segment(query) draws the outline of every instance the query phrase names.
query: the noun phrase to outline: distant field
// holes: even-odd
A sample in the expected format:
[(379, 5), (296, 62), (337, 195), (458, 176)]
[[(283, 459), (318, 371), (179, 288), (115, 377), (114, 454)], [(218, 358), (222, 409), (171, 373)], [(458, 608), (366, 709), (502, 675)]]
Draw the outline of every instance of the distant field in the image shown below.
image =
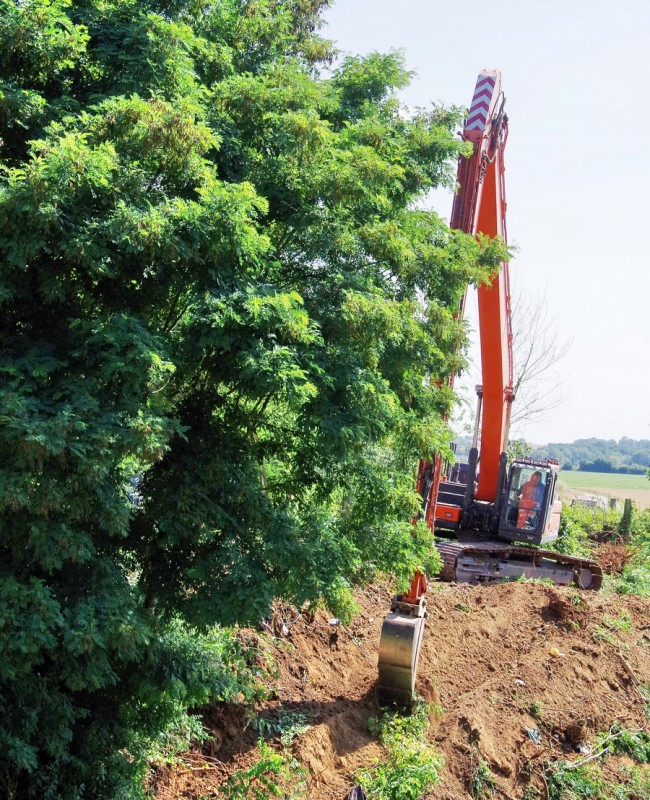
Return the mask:
[(568, 488), (569, 492), (563, 492), (560, 484), (560, 496), (566, 499), (578, 496), (582, 493), (591, 493), (619, 499), (632, 498), (641, 509), (650, 508), (650, 482), (644, 475), (631, 475), (612, 473), (595, 473), (575, 471), (561, 471), (559, 477), (560, 482)]
[(572, 488), (590, 488), (594, 487), (618, 489), (643, 489), (650, 490), (650, 481), (643, 475), (634, 475), (611, 473), (602, 473), (574, 471), (561, 471), (559, 476), (561, 481), (565, 483)]

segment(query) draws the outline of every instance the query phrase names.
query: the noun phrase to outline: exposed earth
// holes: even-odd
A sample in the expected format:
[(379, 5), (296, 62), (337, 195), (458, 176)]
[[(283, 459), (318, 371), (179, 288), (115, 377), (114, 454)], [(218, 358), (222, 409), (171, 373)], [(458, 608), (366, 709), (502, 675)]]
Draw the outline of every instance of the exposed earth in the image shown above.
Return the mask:
[[(650, 683), (650, 600), (519, 582), (488, 586), (433, 584), (428, 591), (429, 617), (419, 669), (418, 693), (443, 709), (431, 715), (431, 740), (445, 760), (440, 782), (428, 797), (444, 800), (470, 799), (471, 780), (478, 763), (487, 762), (497, 795), (507, 798), (546, 797), (543, 767), (559, 759), (583, 758), (596, 732), (607, 732), (615, 722), (635, 731), (646, 727), (644, 687)], [(282, 714), (301, 713), (310, 727), (291, 742), (290, 751), (308, 770), (308, 797), (312, 800), (343, 800), (354, 781), (355, 770), (385, 756), (381, 746), (368, 730), (368, 718), (378, 714), (374, 693), (381, 622), (389, 606), (389, 589), (382, 587), (356, 593), (361, 612), (349, 627), (331, 624), (327, 614), (298, 615), (289, 608), (278, 608), (271, 626), (274, 632), (241, 631), (264, 652), (273, 654), (279, 675), (271, 681), (277, 696), (256, 709), (275, 748), (281, 745), (271, 734)], [(212, 744), (188, 755), (173, 768), (156, 768), (151, 785), (158, 800), (217, 798), (219, 788), (234, 771), (251, 766), (259, 759), (258, 736), (245, 709), (231, 706), (211, 709), (205, 718), (214, 736)]]

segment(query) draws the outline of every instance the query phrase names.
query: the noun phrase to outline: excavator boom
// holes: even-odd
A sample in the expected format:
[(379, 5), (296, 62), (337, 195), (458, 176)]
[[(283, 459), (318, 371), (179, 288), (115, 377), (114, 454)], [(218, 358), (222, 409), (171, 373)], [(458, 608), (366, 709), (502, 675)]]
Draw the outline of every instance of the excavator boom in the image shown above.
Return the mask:
[[(459, 162), (458, 177), (459, 189), (452, 208), (451, 227), (472, 234), (507, 239), (504, 153), (508, 132), (508, 121), (504, 110), (505, 104), (499, 70), (483, 70), (479, 75), (462, 136), (475, 145), (471, 158)], [(499, 455), (506, 450), (511, 402), (514, 397), (509, 271), (508, 263), (504, 262), (489, 284), (481, 285), (477, 290), (483, 384), (481, 388), (483, 405), (481, 432), (481, 465), (475, 497), (479, 500), (491, 502), (497, 494), (500, 467)]]

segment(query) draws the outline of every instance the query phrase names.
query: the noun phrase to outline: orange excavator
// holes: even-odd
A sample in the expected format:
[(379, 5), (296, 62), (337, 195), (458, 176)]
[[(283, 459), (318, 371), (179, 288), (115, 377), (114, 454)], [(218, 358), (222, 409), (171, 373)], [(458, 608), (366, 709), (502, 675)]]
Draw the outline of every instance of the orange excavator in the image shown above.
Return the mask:
[[(559, 469), (557, 461), (523, 458), (508, 463), (507, 451), (510, 414), (514, 400), (511, 314), (508, 263), (504, 263), (491, 282), (478, 288), (478, 298), (482, 385), (477, 387), (477, 409), (469, 464), (450, 466), (440, 457), (420, 462), (416, 487), (422, 498), (422, 516), (436, 536), (436, 546), (443, 560), (442, 579), (461, 582), (484, 583), (522, 577), (551, 579), (555, 584), (597, 590), (603, 581), (601, 567), (595, 562), (538, 548), (558, 538), (561, 506), (555, 492)], [(459, 186), (452, 209), (451, 227), (475, 235), (506, 238), (506, 209), (504, 175), (504, 153), (509, 129), (499, 70), (486, 69), (479, 74), (462, 137), (473, 144), (473, 155), (459, 160), (457, 179)], [(378, 698), (381, 704), (409, 705), (413, 699), (418, 660), (426, 617), (426, 576), (417, 572), (407, 593), (395, 596), (382, 626), (379, 654)]]

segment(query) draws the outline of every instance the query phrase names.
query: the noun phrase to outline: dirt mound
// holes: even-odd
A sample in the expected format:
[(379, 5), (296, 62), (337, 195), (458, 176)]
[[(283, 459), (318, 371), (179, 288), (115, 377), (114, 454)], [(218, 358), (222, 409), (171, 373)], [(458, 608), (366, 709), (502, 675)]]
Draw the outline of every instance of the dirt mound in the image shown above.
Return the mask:
[[(571, 755), (597, 731), (607, 731), (614, 721), (635, 728), (645, 727), (645, 704), (640, 687), (650, 682), (649, 636), (645, 629), (650, 600), (579, 592), (536, 584), (511, 583), (486, 587), (434, 584), (429, 588), (429, 617), (419, 669), (419, 694), (444, 709), (432, 722), (431, 736), (446, 760), (440, 783), (435, 790), (437, 800), (468, 798), (472, 777), (479, 764), (486, 764), (503, 797), (521, 798), (530, 784), (542, 788), (541, 763)], [(273, 653), (280, 672), (275, 684), (276, 698), (257, 710), (270, 736), (279, 735), (282, 720), (305, 720), (310, 728), (295, 738), (290, 748), (309, 773), (308, 797), (314, 800), (343, 800), (358, 768), (383, 757), (383, 750), (368, 732), (368, 718), (377, 714), (374, 696), (379, 635), (383, 617), (390, 605), (387, 588), (362, 591), (356, 596), (362, 612), (350, 627), (334, 625), (323, 612), (307, 618), (280, 611), (279, 635), (259, 637)], [(194, 754), (184, 767), (156, 772), (155, 794), (159, 799), (215, 797), (218, 788), (230, 773), (257, 761), (257, 732), (245, 727), (241, 709), (219, 709), (207, 721), (216, 734), (214, 750)]]

